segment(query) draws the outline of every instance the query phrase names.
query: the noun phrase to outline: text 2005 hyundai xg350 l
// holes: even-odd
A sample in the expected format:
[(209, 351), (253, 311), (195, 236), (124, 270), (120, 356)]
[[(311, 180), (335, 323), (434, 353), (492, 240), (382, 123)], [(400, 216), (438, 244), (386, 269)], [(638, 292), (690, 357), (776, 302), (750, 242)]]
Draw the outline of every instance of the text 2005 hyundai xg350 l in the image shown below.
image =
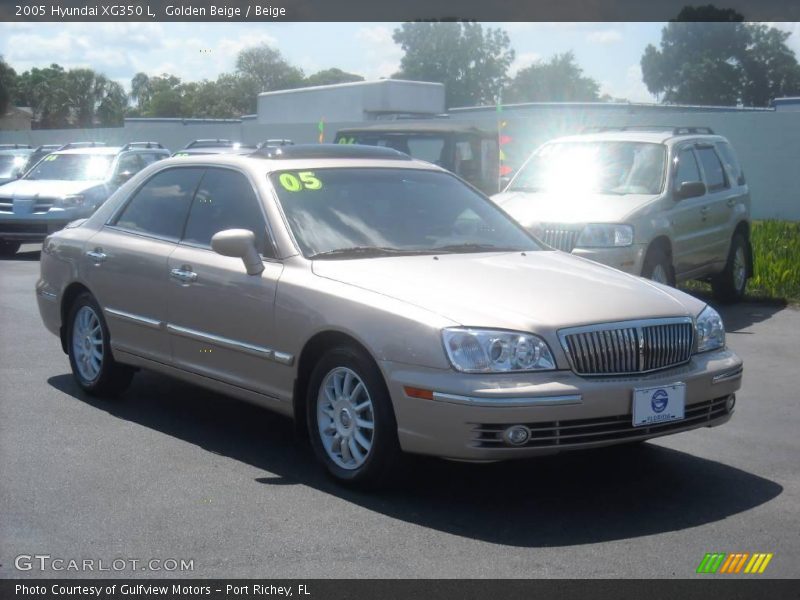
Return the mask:
[(295, 146), (244, 155), (212, 155), (163, 160), (145, 169), (114, 194), (94, 215), (46, 238), (36, 292), (44, 324), (60, 338), (78, 384), (89, 394), (112, 395), (127, 387), (136, 367), (159, 371), (287, 414), (307, 427), (317, 457), (339, 480), (366, 483), (388, 476), (402, 451), (473, 461), (501, 460), (636, 441), (728, 421), (741, 380), (742, 362), (726, 345), (723, 324), (715, 309), (679, 291), (543, 246), (485, 197), (445, 170), (388, 149), (353, 146)]

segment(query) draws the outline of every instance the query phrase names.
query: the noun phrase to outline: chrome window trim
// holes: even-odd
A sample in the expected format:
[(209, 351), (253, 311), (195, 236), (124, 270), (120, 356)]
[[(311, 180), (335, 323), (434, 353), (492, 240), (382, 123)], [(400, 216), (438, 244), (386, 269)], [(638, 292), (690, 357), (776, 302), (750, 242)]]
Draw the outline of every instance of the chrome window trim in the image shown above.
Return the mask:
[(437, 392), (433, 392), (433, 400), (449, 403), (482, 407), (513, 407), (536, 406), (571, 405), (582, 403), (582, 395), (578, 394), (543, 396), (519, 397), (482, 397), (466, 396)]
[[(640, 375), (661, 371), (687, 364), (691, 361), (696, 348), (695, 323), (693, 317), (671, 317), (648, 319), (642, 319), (612, 322), (565, 328), (557, 330), (557, 335), (562, 348), (568, 360), (571, 370), (581, 377), (610, 377)], [(638, 351), (641, 362), (644, 338), (641, 331), (645, 327), (676, 324), (690, 324), (692, 328), (692, 339), (690, 343), (691, 351), (687, 360), (666, 366), (653, 369), (636, 371), (625, 371), (605, 373), (584, 373), (577, 370), (566, 339), (567, 335), (626, 329), (637, 329), (639, 333), (639, 344)]]

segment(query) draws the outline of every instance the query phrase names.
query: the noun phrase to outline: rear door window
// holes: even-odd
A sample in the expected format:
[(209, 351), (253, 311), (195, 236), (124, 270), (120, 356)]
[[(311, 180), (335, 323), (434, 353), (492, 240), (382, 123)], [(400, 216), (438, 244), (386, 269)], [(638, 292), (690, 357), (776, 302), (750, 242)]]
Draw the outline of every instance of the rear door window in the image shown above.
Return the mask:
[(197, 168), (172, 168), (160, 172), (152, 176), (133, 196), (113, 223), (118, 227), (134, 232), (177, 241), (181, 238), (191, 202), (204, 170)]
[(734, 181), (736, 181), (738, 185), (744, 185), (745, 180), (743, 171), (734, 151), (730, 144), (724, 142), (716, 143), (719, 154), (732, 176)]

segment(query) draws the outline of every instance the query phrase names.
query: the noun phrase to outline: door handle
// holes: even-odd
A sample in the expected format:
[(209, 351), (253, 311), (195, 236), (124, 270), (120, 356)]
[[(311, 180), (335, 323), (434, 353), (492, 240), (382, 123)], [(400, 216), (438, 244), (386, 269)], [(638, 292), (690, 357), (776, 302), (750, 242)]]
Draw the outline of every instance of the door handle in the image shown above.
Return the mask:
[(709, 211), (709, 207), (707, 206), (703, 206), (700, 210), (701, 214), (705, 216)]
[(737, 199), (735, 198), (729, 198), (726, 203), (728, 207), (734, 207), (737, 203)]
[(197, 275), (195, 272), (191, 271), (191, 267), (185, 265), (181, 268), (175, 268), (170, 271), (170, 276), (175, 279), (180, 281), (183, 283), (191, 283), (197, 281)]
[(106, 260), (107, 256), (102, 250), (101, 248), (95, 248), (94, 250), (88, 251), (84, 254), (89, 258), (96, 264), (102, 263)]

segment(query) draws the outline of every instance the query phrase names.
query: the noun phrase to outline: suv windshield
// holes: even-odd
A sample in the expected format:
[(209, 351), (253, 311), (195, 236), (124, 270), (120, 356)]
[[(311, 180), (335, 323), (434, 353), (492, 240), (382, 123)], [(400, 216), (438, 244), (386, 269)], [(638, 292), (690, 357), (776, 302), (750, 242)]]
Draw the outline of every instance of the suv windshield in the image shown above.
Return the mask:
[(270, 177), (290, 227), (304, 255), (309, 258), (338, 258), (411, 254), (421, 254), (540, 250), (536, 242), (492, 203), (450, 174), (422, 170), (379, 168), (339, 168), (277, 172)]
[(507, 191), (588, 192), (606, 194), (659, 194), (663, 187), (666, 158), (665, 148), (662, 144), (622, 141), (594, 141), (590, 142), (559, 142), (548, 144), (537, 150), (516, 176)]
[(37, 180), (65, 180), (76, 181), (103, 180), (107, 178), (114, 157), (110, 155), (87, 154), (49, 154), (30, 171), (25, 178)]
[(6, 178), (11, 177), (23, 169), (27, 161), (27, 157), (19, 155), (0, 155), (0, 177)]

